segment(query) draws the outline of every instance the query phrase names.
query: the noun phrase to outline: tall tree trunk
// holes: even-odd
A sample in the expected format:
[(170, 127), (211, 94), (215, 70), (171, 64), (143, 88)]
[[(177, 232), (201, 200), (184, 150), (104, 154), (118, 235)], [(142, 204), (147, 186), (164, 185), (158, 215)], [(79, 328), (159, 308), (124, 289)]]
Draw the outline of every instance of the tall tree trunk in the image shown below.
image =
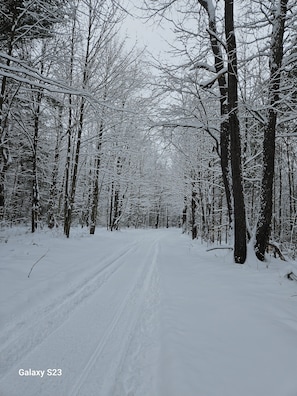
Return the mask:
[(111, 231), (117, 229), (117, 221), (119, 214), (119, 191), (117, 186), (114, 191), (114, 198), (113, 203), (114, 201), (113, 208), (113, 213), (111, 227)]
[(72, 220), (72, 215), (75, 199), (77, 183), (78, 175), (78, 168), (80, 153), (81, 143), (83, 128), (85, 109), (85, 100), (84, 96), (81, 100), (79, 114), (80, 114), (77, 134), (77, 138), (75, 150), (74, 161), (72, 173), (71, 184), (69, 198), (69, 202), (67, 210), (67, 224), (68, 226), (66, 236), (69, 237), (70, 235), (70, 231)]
[(53, 228), (57, 223), (56, 217), (57, 211), (57, 183), (58, 173), (60, 154), (60, 150), (61, 138), (63, 129), (62, 120), (62, 113), (63, 109), (62, 105), (58, 105), (58, 121), (56, 141), (54, 155), (54, 161), (52, 173), (51, 178), (51, 184), (49, 194), (48, 208), (47, 219), (47, 223), (49, 228)]
[[(33, 149), (33, 154), (32, 177), (33, 177), (32, 184), (32, 201), (31, 224), (31, 230), (33, 234), (37, 227), (39, 214), (40, 210), (40, 198), (38, 180), (37, 162), (38, 156), (37, 157), (39, 139), (40, 129), (41, 104), (43, 97), (43, 90), (41, 89), (37, 92), (35, 106), (33, 107), (34, 115), (34, 126)], [(46, 51), (46, 45), (44, 42), (42, 46), (41, 58), (44, 59), (44, 55)], [(43, 75), (44, 71), (44, 62), (42, 59), (40, 70), (40, 75)]]
[(161, 208), (162, 197), (162, 193), (161, 191), (158, 203), (156, 207), (156, 212), (155, 227), (157, 230), (160, 226), (160, 222)]
[(231, 144), (231, 160), (232, 178), (233, 192), (234, 214), (234, 261), (241, 264), (245, 262), (247, 253), (246, 238), (246, 221), (243, 189), (242, 176), (241, 151), (240, 130), (238, 116), (238, 98), (237, 65), (237, 54), (236, 41), (234, 29), (234, 9), (233, 0), (225, 0), (225, 32), (227, 43), (228, 67), (228, 95), (229, 121)]
[(195, 183), (193, 180), (191, 183), (191, 189), (192, 187), (191, 194), (191, 230), (192, 238), (193, 240), (197, 238), (197, 229), (196, 214), (196, 210), (197, 206), (196, 199), (197, 193), (195, 189)]
[(110, 229), (112, 232), (112, 223), (114, 207), (114, 181), (112, 181), (110, 191), (110, 199), (109, 212), (108, 229)]
[[(34, 126), (33, 149), (32, 173), (32, 200), (31, 223), (31, 232), (34, 233), (37, 227), (40, 205), (39, 188), (38, 184), (37, 163), (37, 154), (39, 134), (41, 103), (42, 97), (43, 95), (41, 90), (37, 94), (36, 103), (36, 107), (34, 110)], [(42, 70), (41, 73), (42, 75)]]
[[(77, 183), (78, 173), (78, 167), (80, 155), (81, 142), (83, 130), (85, 113), (86, 99), (84, 96), (81, 99), (79, 110), (79, 117), (78, 124), (76, 145), (75, 149), (73, 169), (72, 168), (71, 187), (67, 192), (68, 200), (65, 199), (65, 220), (64, 231), (68, 239), (70, 235), (70, 231), (72, 220), (72, 216), (75, 199)], [(89, 9), (88, 33), (87, 38), (86, 52), (85, 55), (83, 71), (82, 88), (85, 89), (90, 77), (89, 72), (90, 52), (90, 48), (92, 33), (92, 16), (91, 18), (92, 9)], [(68, 139), (71, 139), (69, 134)], [(74, 28), (75, 28), (75, 23), (73, 24)], [(73, 50), (73, 44), (72, 45), (72, 52)], [(73, 32), (73, 38), (74, 36), (74, 30)], [(70, 133), (71, 129), (70, 127), (69, 132)], [(73, 56), (73, 51), (71, 55)]]
[[(72, 148), (71, 140), (72, 142), (73, 116), (73, 99), (71, 94), (69, 94), (68, 99), (68, 117), (67, 134), (66, 132), (67, 140), (67, 149), (65, 169), (65, 174), (64, 197), (64, 233), (68, 239), (70, 234), (71, 220), (70, 195), (69, 189), (70, 187), (71, 154)], [(75, 45), (76, 16), (76, 8), (72, 26), (71, 43), (70, 63), (69, 78), (69, 85), (72, 86), (73, 82), (74, 59)]]
[(261, 204), (260, 213), (257, 225), (255, 247), (255, 254), (259, 260), (264, 261), (265, 257), (265, 251), (268, 244), (271, 230), (272, 209), (273, 195), (273, 186), (275, 162), (275, 140), (277, 117), (277, 107), (279, 100), (279, 93), (281, 73), (281, 69), (283, 57), (283, 38), (284, 34), (288, 0), (279, 0), (277, 8), (274, 15), (272, 36), (271, 43), (270, 74), (269, 87), (269, 98), (268, 121), (264, 130), (263, 151), (263, 171), (261, 189)]
[(97, 218), (98, 207), (99, 197), (99, 177), (101, 158), (101, 152), (103, 133), (104, 128), (103, 121), (102, 119), (100, 126), (97, 145), (96, 150), (96, 154), (94, 166), (95, 170), (94, 178), (94, 182), (92, 196), (91, 218), (90, 231), (91, 236), (95, 233)]
[(187, 231), (187, 213), (188, 209), (187, 202), (187, 198), (185, 195), (184, 200), (184, 206), (182, 214), (182, 233), (186, 233)]
[[(3, 76), (1, 81), (0, 98), (0, 220), (4, 218), (5, 200), (5, 176), (11, 162), (9, 148), (7, 141), (6, 129), (7, 125), (7, 111), (5, 111), (4, 104), (6, 99), (7, 81), (7, 77)], [(11, 57), (13, 49), (14, 31), (12, 31), (10, 38), (9, 36), (7, 54)], [(5, 65), (10, 66), (11, 62), (9, 58), (8, 58)]]
[(290, 147), (289, 140), (286, 144), (287, 165), (287, 169), (288, 175), (287, 173), (288, 178), (289, 196), (289, 230), (291, 235), (291, 231), (292, 232), (294, 224), (294, 218), (293, 220), (294, 214), (294, 187), (293, 189), (294, 183), (294, 167), (292, 163), (293, 162), (291, 158)]
[(283, 217), (282, 208), (282, 196), (283, 192), (282, 171), (282, 147), (280, 144), (280, 148), (279, 165), (279, 185), (278, 204), (278, 235), (279, 241), (282, 237), (282, 230), (283, 224), (282, 215)]
[(71, 147), (72, 125), (72, 98), (70, 94), (69, 96), (69, 109), (68, 122), (67, 135), (66, 133), (67, 139), (67, 151), (65, 169), (65, 184), (64, 189), (65, 187), (64, 204), (64, 234), (68, 237), (69, 237), (71, 224), (70, 217), (71, 213), (70, 208), (69, 189), (70, 179), (71, 154)]
[(225, 75), (222, 71), (224, 68), (224, 60), (221, 48), (221, 44), (218, 39), (217, 29), (215, 15), (215, 10), (211, 1), (202, 0), (198, 0), (201, 5), (207, 12), (209, 20), (209, 31), (211, 47), (214, 58), (215, 69), (217, 74), (219, 75), (218, 82), (220, 94), (220, 113), (221, 117), (220, 132), (220, 156), (222, 175), (228, 212), (229, 226), (231, 228), (233, 214), (232, 203), (232, 197), (230, 183), (230, 131), (228, 119), (227, 90), (227, 83)]

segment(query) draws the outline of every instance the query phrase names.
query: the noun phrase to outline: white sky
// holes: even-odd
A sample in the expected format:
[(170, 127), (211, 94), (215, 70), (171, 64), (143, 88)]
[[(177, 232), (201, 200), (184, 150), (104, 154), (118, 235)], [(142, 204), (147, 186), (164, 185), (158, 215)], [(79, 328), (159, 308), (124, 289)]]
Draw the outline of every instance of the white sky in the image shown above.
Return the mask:
[(128, 15), (123, 25), (123, 32), (127, 34), (128, 38), (128, 42), (133, 46), (136, 41), (140, 48), (147, 47), (147, 50), (151, 53), (156, 57), (163, 56), (166, 50), (167, 52), (170, 48), (166, 40), (170, 42), (174, 41), (174, 35), (170, 29), (170, 23), (163, 20), (160, 26), (156, 21), (155, 24), (152, 20), (148, 21), (141, 17), (141, 12), (134, 7), (130, 1), (129, 3), (129, 11), (134, 15), (139, 15), (139, 17), (135, 16), (135, 17)]

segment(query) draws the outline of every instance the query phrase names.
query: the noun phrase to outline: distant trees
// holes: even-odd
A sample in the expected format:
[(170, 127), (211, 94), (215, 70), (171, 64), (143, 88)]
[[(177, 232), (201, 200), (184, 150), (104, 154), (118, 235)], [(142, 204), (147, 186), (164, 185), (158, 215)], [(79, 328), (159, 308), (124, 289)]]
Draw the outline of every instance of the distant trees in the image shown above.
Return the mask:
[(150, 73), (141, 52), (135, 48), (128, 49), (118, 31), (124, 16), (123, 11), (117, 2), (106, 0), (70, 0), (66, 2), (6, 2), (1, 14), (2, 22), (0, 31), (1, 59), (0, 67), (1, 101), (1, 187), (0, 192), (1, 224), (11, 224), (30, 221), (32, 232), (45, 224), (50, 228), (63, 226), (65, 235), (69, 237), (72, 223), (90, 227), (90, 234), (95, 233), (97, 223), (113, 231), (123, 225), (136, 227), (149, 226), (155, 227), (178, 224), (179, 212), (171, 207), (171, 187), (165, 180), (169, 173), (149, 133), (149, 113), (155, 104), (149, 88)]
[[(94, 90), (90, 85), (94, 79), (93, 75), (96, 69), (100, 65), (99, 58), (104, 51), (104, 47), (108, 46), (113, 37), (115, 25), (118, 21), (117, 9), (111, 3), (101, 0), (88, 0), (81, 4), (77, 3), (71, 33), (71, 43), (69, 65), (70, 86), (80, 84), (82, 90), (91, 93), (95, 96)], [(65, 179), (64, 222), (64, 231), (66, 236), (69, 237), (75, 200), (78, 178), (78, 170), (81, 151), (81, 145), (85, 128), (86, 117), (88, 104), (85, 95), (81, 96), (73, 108), (74, 104), (72, 94), (69, 94), (68, 123), (67, 133), (68, 137), (67, 157)], [(75, 60), (75, 54), (78, 50), (81, 54), (81, 59), (79, 59), (79, 65)], [(72, 160), (70, 156), (72, 150), (73, 155)], [(82, 76), (77, 75), (78, 71)], [(98, 82), (95, 83), (98, 89)], [(73, 77), (76, 73), (77, 78)], [(83, 32), (83, 39), (81, 36)], [(101, 87), (99, 89), (106, 89)], [(73, 147), (70, 146), (74, 143)]]

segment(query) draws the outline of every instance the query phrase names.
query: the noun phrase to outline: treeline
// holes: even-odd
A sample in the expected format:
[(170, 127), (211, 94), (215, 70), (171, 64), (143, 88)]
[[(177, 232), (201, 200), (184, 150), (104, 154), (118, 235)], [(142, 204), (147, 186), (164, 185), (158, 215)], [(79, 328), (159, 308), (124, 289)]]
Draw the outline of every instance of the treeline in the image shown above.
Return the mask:
[(161, 92), (171, 95), (172, 100), (163, 113), (163, 121), (157, 120), (160, 130), (165, 138), (175, 149), (175, 160), (180, 182), (180, 188), (184, 193), (183, 228), (195, 238), (200, 237), (210, 243), (223, 242), (233, 245), (235, 262), (245, 263), (248, 243), (252, 244), (258, 259), (265, 260), (265, 251), (273, 245), (276, 252), (281, 248), (295, 258), (296, 252), (297, 233), (296, 156), (296, 104), (296, 50), (297, 38), (296, 25), (297, 7), (294, 1), (285, 0), (265, 1), (256, 0), (243, 2), (204, 0), (184, 2), (180, 0), (155, 2), (145, 1), (147, 15), (172, 24), (176, 39), (171, 48), (172, 62), (157, 65), (161, 76), (159, 83)]
[(120, 29), (125, 13), (118, 3), (111, 0), (57, 1), (2, 1), (0, 19), (0, 73), (1, 77), (0, 118), (1, 165), (0, 170), (0, 216), (2, 225), (11, 225), (30, 222), (32, 233), (40, 226), (63, 227), (65, 235), (69, 236), (72, 223), (90, 227), (90, 232), (94, 234), (97, 223), (111, 230), (118, 229), (120, 225), (139, 227), (148, 226), (153, 227), (177, 225), (179, 210), (174, 200), (170, 199), (166, 161), (161, 159), (149, 132), (148, 115), (155, 104), (151, 94), (149, 70), (142, 53), (136, 48), (128, 49)]
[(112, 0), (52, 1), (2, 1), (0, 19), (0, 73), (1, 81), (0, 104), (0, 221), (3, 226), (31, 222), (32, 233), (40, 226), (63, 227), (65, 235), (69, 237), (72, 224), (88, 226), (93, 234), (98, 224), (112, 230), (122, 227), (160, 227), (181, 226), (185, 232), (210, 243), (233, 244), (235, 262), (244, 263), (249, 242), (260, 260), (264, 260), (267, 248), (274, 246), (276, 252), (282, 250), (295, 258), (297, 238), (296, 114), (297, 97), (296, 82), (297, 6), (293, 0), (247, 1), (242, 2), (205, 0), (144, 1), (140, 3), (146, 16), (171, 23), (176, 39), (171, 45), (171, 53), (157, 62), (138, 49), (127, 46), (120, 27), (127, 14), (121, 2)]

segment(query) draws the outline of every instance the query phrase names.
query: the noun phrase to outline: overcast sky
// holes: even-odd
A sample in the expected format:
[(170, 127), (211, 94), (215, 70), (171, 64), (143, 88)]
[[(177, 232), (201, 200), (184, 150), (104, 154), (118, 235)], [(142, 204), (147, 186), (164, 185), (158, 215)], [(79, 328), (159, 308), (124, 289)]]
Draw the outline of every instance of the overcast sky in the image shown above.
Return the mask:
[(172, 41), (174, 36), (170, 29), (170, 23), (163, 21), (161, 25), (158, 25), (157, 22), (153, 23), (153, 21), (147, 21), (143, 18), (141, 18), (141, 11), (137, 10), (132, 4), (129, 0), (129, 10), (134, 17), (128, 15), (124, 23), (123, 27), (123, 31), (127, 34), (129, 43), (132, 45), (137, 41), (139, 48), (147, 47), (148, 51), (154, 55), (155, 57), (164, 56), (164, 52), (169, 50), (169, 46), (166, 41)]

